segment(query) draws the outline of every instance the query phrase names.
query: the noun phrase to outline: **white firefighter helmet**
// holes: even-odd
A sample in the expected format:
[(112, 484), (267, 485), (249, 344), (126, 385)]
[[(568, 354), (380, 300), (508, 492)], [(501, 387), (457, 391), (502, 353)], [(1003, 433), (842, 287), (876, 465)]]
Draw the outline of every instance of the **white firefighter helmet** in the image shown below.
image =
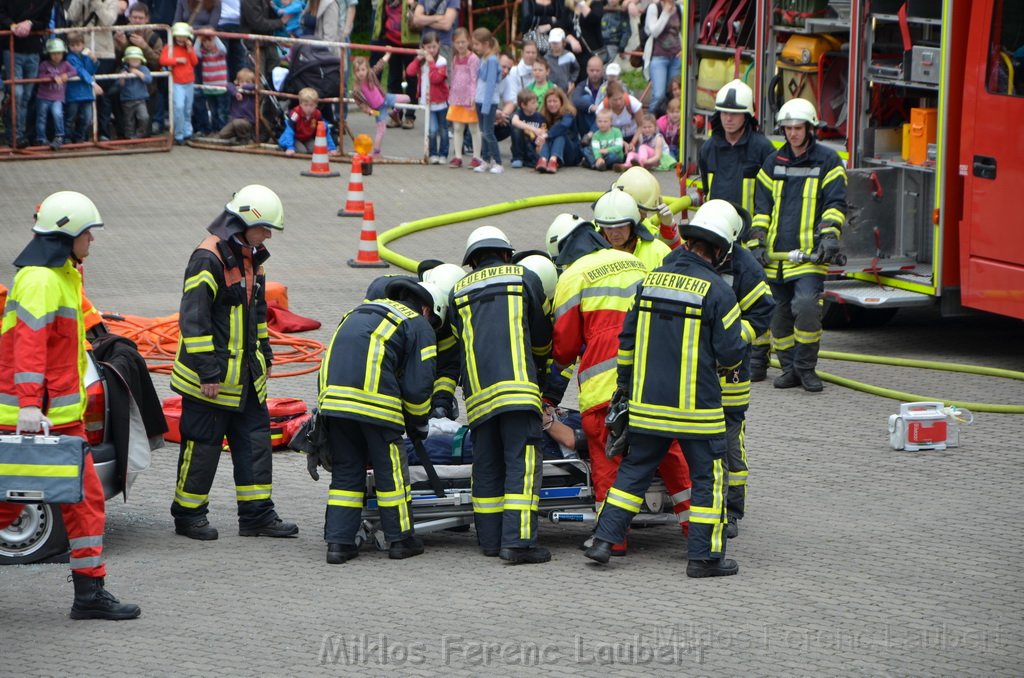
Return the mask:
[[(430, 305), (432, 312), (440, 322), (443, 322), (446, 316), (448, 307), (448, 293), (436, 284), (426, 281), (422, 281), (417, 284), (427, 291), (431, 299)], [(439, 327), (441, 323), (433, 323), (435, 327)]]
[(262, 226), (278, 230), (284, 230), (284, 219), (283, 206), (280, 199), (276, 193), (268, 187), (258, 184), (251, 184), (244, 187), (235, 193), (231, 201), (225, 205), (225, 209), (238, 217), (245, 223), (246, 227)]
[(536, 274), (541, 281), (545, 297), (549, 300), (553, 299), (555, 287), (557, 283), (558, 275), (557, 267), (549, 256), (540, 250), (528, 250), (517, 253), (511, 260)]
[(454, 285), (466, 275), (466, 271), (461, 267), (457, 265), (448, 263), (444, 263), (423, 272), (422, 278), (424, 282), (431, 283), (436, 286), (447, 295), (454, 287)]
[(661, 185), (651, 172), (642, 166), (634, 166), (625, 170), (612, 184), (612, 189), (617, 188), (629, 194), (634, 199), (641, 210), (652, 212), (658, 210), (661, 203)]
[(471, 233), (467, 239), (464, 254), (463, 265), (468, 265), (473, 254), (484, 249), (493, 249), (506, 250), (512, 253), (514, 250), (507, 236), (497, 227), (485, 225), (477, 228)]
[(601, 196), (594, 205), (594, 221), (599, 227), (623, 225), (627, 223), (634, 228), (640, 223), (642, 219), (637, 202), (631, 195), (623, 190), (614, 189)]
[(754, 116), (753, 101), (753, 90), (741, 80), (735, 79), (722, 87), (716, 95), (715, 110), (723, 112), (736, 113), (744, 113)]
[(580, 225), (589, 223), (576, 215), (568, 213), (561, 213), (555, 217), (549, 226), (546, 236), (546, 248), (548, 253), (553, 259), (558, 256), (560, 243), (565, 238)]
[(734, 235), (734, 221), (738, 221), (739, 217), (732, 205), (725, 200), (711, 200), (700, 207), (691, 219), (680, 227), (680, 234), (685, 239), (694, 239), (708, 242), (722, 249), (722, 257), (731, 251)]
[(103, 225), (102, 219), (93, 201), (81, 193), (73, 191), (60, 191), (47, 196), (36, 210), (33, 232), (39, 234), (59, 234), (74, 238), (90, 229), (102, 229)]
[(784, 103), (776, 116), (776, 120), (779, 126), (790, 126), (797, 125), (801, 123), (808, 123), (812, 128), (817, 126), (819, 122), (815, 108), (813, 104), (805, 99), (799, 98), (794, 98)]
[(192, 40), (193, 36), (193, 31), (191, 25), (185, 22), (175, 22), (171, 28), (171, 33), (172, 37), (186, 37)]

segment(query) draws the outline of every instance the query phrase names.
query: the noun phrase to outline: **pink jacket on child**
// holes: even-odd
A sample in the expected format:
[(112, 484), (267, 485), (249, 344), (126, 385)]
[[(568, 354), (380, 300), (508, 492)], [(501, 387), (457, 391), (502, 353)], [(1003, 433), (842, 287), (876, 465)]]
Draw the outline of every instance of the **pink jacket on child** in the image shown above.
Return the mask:
[(467, 57), (461, 58), (453, 55), (450, 73), (450, 81), (449, 104), (474, 109), (479, 59), (476, 54), (470, 53)]

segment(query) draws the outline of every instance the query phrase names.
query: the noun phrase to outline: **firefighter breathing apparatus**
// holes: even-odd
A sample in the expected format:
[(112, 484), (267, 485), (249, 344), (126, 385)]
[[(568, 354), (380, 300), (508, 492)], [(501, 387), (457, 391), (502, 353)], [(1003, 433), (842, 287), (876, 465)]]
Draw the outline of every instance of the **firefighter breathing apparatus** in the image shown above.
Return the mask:
[[(417, 271), (417, 262), (390, 249), (387, 245), (403, 237), (428, 229), (475, 220), (528, 208), (580, 203), (593, 204), (604, 192), (577, 192), (536, 196), (428, 217), (403, 223), (379, 234), (378, 243), (381, 257), (392, 264), (412, 272)], [(973, 413), (1024, 414), (1024, 405), (995, 404), (936, 398), (873, 385), (818, 370), (817, 374), (824, 380), (843, 387), (869, 394), (906, 403), (941, 402), (947, 414), (947, 447), (949, 437), (949, 417), (957, 420), (957, 425), (970, 423), (973, 419)], [(829, 351), (819, 352), (819, 357), (826, 359), (879, 364), (900, 367), (928, 369), (1024, 381), (1024, 372), (989, 367)], [(675, 215), (689, 209), (692, 203), (690, 195), (664, 201)], [(647, 220), (657, 228), (660, 224), (659, 216), (655, 213)], [(781, 260), (788, 260), (793, 253), (772, 253)], [(770, 364), (779, 369), (779, 362), (773, 358)], [(815, 256), (798, 251), (800, 256)]]

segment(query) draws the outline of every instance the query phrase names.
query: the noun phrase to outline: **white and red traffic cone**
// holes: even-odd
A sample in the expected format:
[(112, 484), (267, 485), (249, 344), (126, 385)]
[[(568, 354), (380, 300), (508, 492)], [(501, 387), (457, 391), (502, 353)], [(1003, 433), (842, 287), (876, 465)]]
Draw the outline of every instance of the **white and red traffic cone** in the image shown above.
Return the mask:
[(380, 258), (378, 250), (373, 201), (364, 201), (364, 214), (358, 252), (356, 258), (348, 260), (348, 266), (359, 268), (385, 268), (390, 265)]

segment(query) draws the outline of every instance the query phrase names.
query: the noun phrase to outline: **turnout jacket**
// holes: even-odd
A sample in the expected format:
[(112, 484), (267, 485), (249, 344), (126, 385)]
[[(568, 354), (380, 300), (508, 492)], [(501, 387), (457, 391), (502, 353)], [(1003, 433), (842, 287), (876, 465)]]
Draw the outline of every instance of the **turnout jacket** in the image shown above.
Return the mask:
[[(436, 371), (430, 408), (441, 406), (449, 408), (455, 404), (455, 389), (459, 378), (460, 362), (458, 346), (449, 323), (445, 321), (441, 328), (435, 331), (437, 352)], [(420, 278), (398, 274), (389, 274), (377, 278), (371, 282), (366, 291), (366, 301), (385, 297), (386, 288), (388, 283), (398, 278), (402, 278), (417, 283)]]
[(747, 344), (742, 338), (739, 306), (732, 291), (706, 260), (680, 247), (670, 256), (662, 267), (646, 275), (639, 289), (634, 303), (625, 320), (619, 339), (617, 385), (629, 395), (629, 429), (651, 435), (675, 438), (700, 438), (723, 437), (726, 432), (718, 367), (734, 369), (747, 353)]
[(648, 269), (636, 256), (613, 249), (598, 249), (575, 260), (559, 277), (555, 290), (554, 313), (553, 356), (557, 364), (570, 365), (580, 356), (578, 371), (580, 412), (584, 412), (609, 404), (615, 389), (617, 352), (624, 319), (633, 302), (639, 285)]
[(82, 421), (86, 404), (86, 397), (83, 377), (86, 373), (85, 332), (82, 310), (82, 277), (70, 258), (60, 267), (26, 265), (17, 272), (5, 306), (0, 334), (0, 426), (16, 427), (19, 407), (39, 407), (56, 428)]
[[(794, 159), (788, 142), (768, 159), (758, 174), (752, 228), (767, 231), (766, 245), (769, 252), (782, 253), (797, 249), (809, 254), (814, 250), (816, 226), (833, 229), (838, 238), (845, 221), (847, 175), (837, 152), (817, 143), (812, 135), (806, 154)], [(787, 261), (771, 263), (766, 269), (769, 279), (787, 281), (803, 275), (814, 274), (826, 275), (828, 265), (807, 263), (795, 264)]]
[(720, 114), (716, 113), (711, 119), (712, 135), (701, 148), (698, 162), (704, 199), (724, 199), (754, 214), (755, 190), (758, 175), (767, 160), (775, 151), (773, 144), (757, 130), (756, 122), (749, 116), (744, 132), (735, 145), (729, 143), (721, 126)]
[(474, 271), (455, 284), (450, 297), (449, 315), (454, 337), (461, 348), (462, 366), (461, 375), (469, 425), (473, 427), (500, 413), (524, 410), (541, 414), (540, 384), (551, 345), (551, 323), (544, 311), (544, 297), (542, 285), (536, 274), (519, 265), (507, 264), (495, 257), (482, 262)]
[[(262, 246), (255, 249), (241, 242), (233, 235), (226, 239), (213, 235), (204, 239), (193, 252), (186, 269), (179, 315), (180, 336), (170, 382), (171, 389), (187, 398), (231, 410), (243, 409), (249, 381), (253, 382), (260, 403), (265, 402), (268, 369), (273, 361), (266, 322), (265, 275), (262, 265), (270, 253)], [(201, 384), (220, 383), (219, 395), (212, 399), (202, 395)]]
[[(763, 268), (748, 250), (736, 242), (730, 256), (717, 270), (722, 278), (733, 289), (741, 314), (740, 324), (742, 339), (749, 344), (757, 337), (768, 330), (775, 305)], [(748, 352), (739, 366), (731, 369), (720, 370), (723, 408), (728, 411), (744, 411), (749, 407), (750, 389), (750, 361)]]
[(322, 415), (353, 420), (401, 432), (404, 427), (414, 428), (427, 423), (435, 374), (436, 349), (434, 332), (429, 323), (421, 314), (394, 300), (379, 298), (364, 302), (344, 316), (334, 334), (320, 368), (318, 406)]

